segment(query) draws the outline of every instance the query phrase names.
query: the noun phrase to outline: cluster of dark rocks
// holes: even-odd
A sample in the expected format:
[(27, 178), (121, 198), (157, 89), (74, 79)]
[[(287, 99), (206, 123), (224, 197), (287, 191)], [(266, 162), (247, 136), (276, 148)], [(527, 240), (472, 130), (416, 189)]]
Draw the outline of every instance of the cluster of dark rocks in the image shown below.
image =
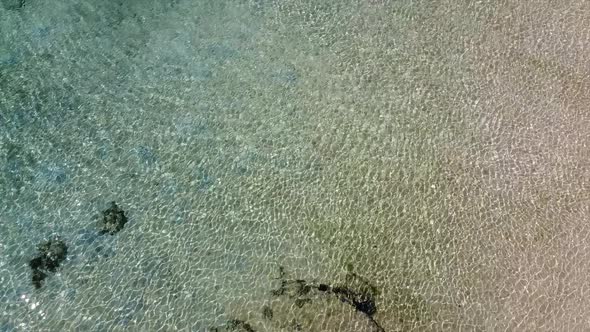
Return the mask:
[[(29, 261), (29, 265), (32, 270), (32, 282), (34, 287), (38, 289), (42, 287), (42, 283), (51, 273), (55, 272), (60, 265), (67, 257), (68, 249), (65, 241), (58, 237), (40, 243), (37, 247), (38, 253), (34, 258)], [(121, 231), (127, 222), (127, 218), (124, 211), (114, 202), (110, 202), (110, 207), (103, 211), (97, 222), (97, 231), (99, 235), (108, 234), (113, 235)]]
[[(378, 290), (366, 280), (348, 268), (345, 285), (335, 285), (327, 283), (323, 283), (309, 282), (303, 279), (289, 279), (285, 278), (286, 273), (283, 267), (279, 267), (279, 276), (280, 284), (278, 288), (270, 291), (273, 297), (284, 297), (292, 301), (297, 307), (301, 308), (324, 296), (335, 297), (343, 303), (350, 305), (353, 309), (362, 314), (368, 321), (371, 326), (373, 331), (380, 332), (385, 331), (375, 319), (374, 315), (377, 311), (377, 307), (375, 299)], [(234, 331), (251, 332), (255, 332), (255, 329), (247, 321), (236, 319), (231, 319), (223, 326), (209, 328), (210, 332)], [(272, 307), (268, 305), (264, 305), (261, 309), (261, 314), (264, 319), (269, 321), (273, 321), (274, 313)], [(294, 320), (289, 324), (294, 331), (303, 331), (301, 324)]]
[[(345, 285), (338, 285), (326, 283), (309, 282), (303, 279), (287, 279), (284, 267), (279, 267), (279, 275), (276, 279), (280, 281), (279, 287), (269, 293), (274, 297), (282, 297), (294, 303), (296, 307), (301, 308), (324, 296), (334, 297), (343, 303), (349, 305), (356, 311), (362, 314), (373, 327), (374, 331), (380, 332), (384, 330), (374, 318), (377, 308), (375, 297), (378, 292), (369, 282), (358, 275), (349, 267)], [(43, 280), (47, 278), (49, 273), (56, 272), (57, 269), (66, 258), (68, 253), (68, 248), (65, 241), (58, 237), (38, 244), (38, 255), (29, 261), (29, 265), (32, 270), (32, 283), (35, 288), (41, 288)], [(96, 229), (98, 235), (114, 235), (123, 229), (128, 220), (124, 212), (115, 202), (111, 202), (109, 207), (100, 213), (97, 220)], [(231, 319), (223, 326), (209, 328), (210, 332), (234, 331), (255, 332), (253, 326), (245, 320)], [(261, 309), (261, 314), (264, 320), (272, 321), (275, 315), (271, 306), (265, 304)], [(294, 320), (291, 324), (295, 331), (301, 331), (301, 325)]]

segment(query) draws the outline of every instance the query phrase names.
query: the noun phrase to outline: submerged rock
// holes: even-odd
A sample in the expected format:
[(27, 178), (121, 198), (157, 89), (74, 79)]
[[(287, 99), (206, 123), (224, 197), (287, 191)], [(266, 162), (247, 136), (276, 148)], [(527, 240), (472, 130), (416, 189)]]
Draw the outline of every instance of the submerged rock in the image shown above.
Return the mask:
[(116, 203), (113, 201), (108, 209), (102, 212), (102, 217), (98, 217), (97, 226), (99, 229), (99, 234), (107, 234), (113, 235), (122, 230), (124, 226), (127, 222), (127, 218), (124, 211), (118, 207)]
[(28, 263), (32, 270), (32, 282), (36, 289), (42, 287), (42, 281), (48, 276), (48, 272), (55, 272), (56, 270), (65, 259), (67, 255), (67, 247), (64, 241), (57, 238), (42, 243), (38, 245), (39, 254)]

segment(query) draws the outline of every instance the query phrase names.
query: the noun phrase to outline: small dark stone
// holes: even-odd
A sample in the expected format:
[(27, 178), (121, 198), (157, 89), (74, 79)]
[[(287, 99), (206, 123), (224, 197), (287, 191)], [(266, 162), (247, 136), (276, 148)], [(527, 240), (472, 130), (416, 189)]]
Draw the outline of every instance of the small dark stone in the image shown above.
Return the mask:
[(331, 288), (328, 285), (324, 284), (319, 284), (318, 289), (320, 291), (324, 292), (329, 290)]
[(255, 331), (251, 326), (250, 324), (242, 320), (235, 319), (231, 319), (227, 324), (227, 329), (230, 331), (238, 331), (255, 332)]
[(359, 302), (360, 301), (356, 301), (355, 300), (354, 305), (357, 310), (362, 312), (370, 316), (374, 315), (377, 311), (375, 302), (372, 298), (368, 298), (364, 300)]
[(102, 212), (103, 216), (98, 221), (99, 234), (107, 234), (113, 235), (120, 231), (124, 226), (127, 222), (127, 218), (124, 211), (119, 208), (115, 202), (111, 202), (111, 206), (109, 208)]
[(302, 308), (305, 304), (313, 302), (310, 300), (312, 299), (306, 298), (302, 299), (296, 299), (295, 301), (295, 305), (300, 308)]
[(273, 313), (272, 309), (268, 306), (266, 304), (262, 309), (262, 314), (265, 319), (270, 320), (273, 318)]

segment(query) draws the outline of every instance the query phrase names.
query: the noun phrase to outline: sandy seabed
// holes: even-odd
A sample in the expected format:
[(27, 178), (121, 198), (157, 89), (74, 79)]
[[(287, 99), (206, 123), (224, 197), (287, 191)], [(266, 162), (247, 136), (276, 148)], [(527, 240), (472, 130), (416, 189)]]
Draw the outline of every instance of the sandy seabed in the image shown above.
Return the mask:
[[(411, 331), (584, 331), (590, 329), (588, 290), (590, 117), (589, 104), (590, 5), (582, 1), (436, 1), (347, 0), (127, 1), (123, 3), (0, 1), (0, 331)], [(57, 235), (68, 245), (67, 259), (35, 290), (29, 265), (40, 243)], [(118, 234), (97, 235), (96, 218), (113, 200), (124, 210), (129, 221)]]

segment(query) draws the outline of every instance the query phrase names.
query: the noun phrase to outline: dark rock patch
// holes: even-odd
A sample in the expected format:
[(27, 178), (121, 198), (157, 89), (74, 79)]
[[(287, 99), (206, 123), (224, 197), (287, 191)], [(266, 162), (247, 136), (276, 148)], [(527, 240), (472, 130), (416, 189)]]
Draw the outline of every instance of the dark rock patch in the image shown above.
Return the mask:
[(55, 272), (60, 265), (65, 259), (67, 255), (67, 247), (64, 241), (57, 238), (42, 243), (38, 245), (39, 254), (28, 263), (32, 270), (32, 282), (35, 288), (41, 288), (42, 284), (42, 281), (48, 277), (48, 272)]
[(127, 222), (127, 218), (124, 211), (118, 207), (116, 203), (113, 201), (108, 209), (104, 210), (102, 213), (102, 217), (98, 219), (97, 226), (99, 229), (99, 234), (108, 234), (113, 235), (117, 233), (122, 230), (124, 226)]
[(330, 286), (325, 284), (319, 284), (318, 286), (318, 290), (322, 292), (325, 292), (330, 290)]
[[(109, 258), (115, 254), (114, 250), (108, 246), (109, 240), (97, 242), (100, 235), (107, 234), (113, 235), (119, 232), (127, 222), (127, 218), (124, 211), (113, 201), (107, 209), (102, 212), (97, 221), (98, 233), (96, 229), (90, 230), (81, 230), (73, 241), (74, 253), (77, 247), (84, 246), (88, 247), (84, 256), (90, 259), (87, 263), (92, 263), (98, 259)], [(68, 247), (64, 241), (57, 237), (48, 241), (40, 243), (37, 247), (39, 254), (29, 261), (29, 265), (32, 271), (32, 282), (34, 287), (38, 289), (42, 287), (43, 281), (48, 277), (50, 273), (55, 272), (68, 255)], [(81, 258), (80, 254), (72, 256), (74, 261)], [(94, 264), (86, 264), (90, 267)]]

